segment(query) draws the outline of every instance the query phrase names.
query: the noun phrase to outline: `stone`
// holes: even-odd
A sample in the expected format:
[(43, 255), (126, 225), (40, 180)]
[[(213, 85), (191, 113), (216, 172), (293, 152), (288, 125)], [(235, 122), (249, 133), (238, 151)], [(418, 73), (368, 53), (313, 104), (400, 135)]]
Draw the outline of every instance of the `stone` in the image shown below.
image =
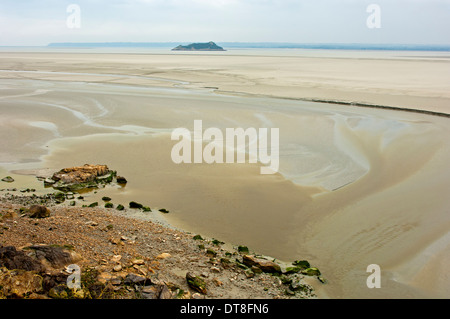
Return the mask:
[(106, 196), (105, 196), (101, 198), (103, 199), (101, 200), (106, 201), (111, 201), (111, 198)]
[(113, 268), (113, 271), (118, 272), (122, 270), (122, 265), (118, 264), (119, 265), (115, 265)]
[(159, 209), (159, 211), (166, 214), (170, 212), (164, 208), (161, 209)]
[(248, 254), (249, 252), (249, 251), (248, 247), (244, 246), (240, 246), (242, 245), (238, 246), (238, 251), (239, 253)]
[(94, 227), (99, 225), (98, 224), (98, 223), (94, 221), (89, 221), (85, 223), (86, 225)]
[(263, 272), (268, 273), (281, 273), (281, 267), (277, 264), (274, 262), (264, 259), (254, 257), (256, 256), (250, 255), (244, 255), (243, 258), (243, 264), (249, 267), (255, 266), (261, 269)]
[(300, 260), (300, 261), (297, 260), (292, 263), (295, 266), (302, 267), (300, 268), (305, 269), (310, 268), (310, 265), (308, 261), (304, 260)]
[(111, 260), (113, 262), (120, 262), (121, 258), (122, 260), (122, 255), (114, 255)]
[(109, 272), (100, 272), (102, 273), (98, 274), (97, 279), (100, 283), (105, 284), (110, 281), (113, 277)]
[(143, 205), (134, 201), (132, 201), (129, 203), (129, 207), (135, 209), (142, 209), (143, 207)]
[(131, 260), (131, 263), (134, 265), (144, 265), (145, 263), (146, 262), (142, 259), (135, 259)]
[(200, 235), (196, 235), (192, 237), (194, 238), (192, 239), (197, 240), (203, 240), (202, 236)]
[(1, 181), (5, 182), (10, 183), (14, 182), (14, 180), (11, 176), (7, 176), (1, 179), (3, 180)]
[(213, 249), (209, 248), (206, 250), (206, 255), (207, 255), (211, 257), (215, 257), (217, 255), (217, 251), (216, 253)]
[(159, 254), (157, 257), (156, 255), (156, 259), (164, 259), (169, 258), (172, 256), (168, 253), (163, 253)]
[(92, 203), (87, 207), (94, 208), (92, 207), (97, 207), (98, 206), (98, 202), (94, 202)]
[(300, 271), (304, 269), (300, 266), (297, 266), (293, 267), (286, 267), (286, 269), (285, 273), (287, 274), (291, 274), (300, 272)]
[(151, 283), (150, 279), (147, 278), (142, 276), (131, 273), (130, 273), (125, 277), (124, 282), (124, 284), (131, 285), (140, 285), (142, 286), (151, 285)]
[(116, 209), (119, 211), (123, 211), (125, 208), (122, 204), (118, 204), (120, 205), (117, 205)]
[(106, 203), (105, 203), (104, 207), (107, 208), (114, 208), (114, 207), (113, 203), (108, 202)]
[(188, 286), (194, 290), (199, 292), (203, 294), (206, 294), (207, 292), (206, 286), (206, 282), (200, 277), (188, 272), (186, 275), (186, 278)]
[(248, 278), (252, 278), (256, 275), (255, 274), (251, 269), (246, 269), (245, 272), (246, 277)]
[(312, 267), (314, 268), (309, 268), (302, 271), (301, 273), (308, 276), (320, 276), (321, 274), (319, 270), (319, 269)]
[(127, 183), (127, 179), (125, 177), (121, 176), (118, 176), (116, 177), (117, 183), (121, 184), (125, 184)]

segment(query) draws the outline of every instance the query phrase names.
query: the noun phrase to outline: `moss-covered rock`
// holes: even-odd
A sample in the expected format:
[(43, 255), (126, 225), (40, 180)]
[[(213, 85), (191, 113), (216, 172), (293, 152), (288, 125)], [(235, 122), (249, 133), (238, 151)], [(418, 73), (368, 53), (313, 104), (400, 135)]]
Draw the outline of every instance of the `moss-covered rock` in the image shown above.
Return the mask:
[(247, 246), (245, 246), (239, 245), (238, 247), (238, 251), (239, 253), (248, 254), (249, 252), (249, 250)]
[(142, 209), (143, 207), (143, 205), (134, 201), (131, 201), (129, 204), (129, 208), (136, 209)]
[(206, 294), (207, 292), (206, 286), (206, 282), (200, 277), (188, 272), (186, 275), (186, 278), (188, 286), (193, 289), (203, 294)]
[(318, 269), (314, 267), (310, 268), (308, 268), (302, 271), (301, 273), (308, 276), (320, 276), (321, 274), (319, 270), (320, 269)]

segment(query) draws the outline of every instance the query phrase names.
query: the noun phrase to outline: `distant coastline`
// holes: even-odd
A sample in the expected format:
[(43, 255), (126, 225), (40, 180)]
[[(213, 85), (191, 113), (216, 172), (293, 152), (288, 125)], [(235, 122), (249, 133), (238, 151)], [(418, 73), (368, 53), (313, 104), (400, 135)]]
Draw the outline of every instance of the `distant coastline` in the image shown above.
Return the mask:
[[(218, 45), (229, 49), (244, 49), (248, 48), (257, 49), (311, 49), (334, 50), (369, 50), (392, 51), (450, 51), (450, 45), (434, 45), (412, 44), (341, 44), (325, 43), (321, 44), (295, 43), (273, 42), (217, 42)], [(110, 48), (127, 47), (134, 48), (164, 48), (171, 49), (179, 45), (189, 45), (191, 42), (103, 42), (81, 43), (66, 42), (64, 43), (50, 43), (46, 47), (59, 48)]]

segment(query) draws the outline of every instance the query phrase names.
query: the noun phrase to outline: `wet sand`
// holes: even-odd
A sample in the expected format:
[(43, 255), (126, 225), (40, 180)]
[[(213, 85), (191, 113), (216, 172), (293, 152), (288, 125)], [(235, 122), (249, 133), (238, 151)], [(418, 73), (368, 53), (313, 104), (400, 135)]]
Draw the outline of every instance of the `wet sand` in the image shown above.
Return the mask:
[[(107, 164), (128, 178), (127, 188), (107, 190), (115, 202), (137, 200), (156, 208), (168, 208), (167, 221), (178, 227), (236, 244), (244, 243), (256, 251), (284, 260), (307, 259), (320, 268), (329, 283), (318, 288), (322, 297), (341, 298), (449, 297), (449, 273), (445, 267), (450, 248), (448, 206), (450, 147), (448, 118), (415, 113), (281, 99), (286, 98), (315, 98), (353, 101), (399, 107), (415, 107), (431, 111), (449, 113), (449, 61), (438, 59), (383, 59), (271, 56), (66, 54), (1, 53), (0, 70), (0, 76), (1, 166), (8, 171), (66, 167), (91, 163)], [(275, 127), (280, 128), (280, 172), (274, 175), (259, 175), (260, 164), (174, 164), (170, 158), (172, 129), (179, 127), (193, 128), (194, 119), (202, 119), (205, 127)], [(382, 289), (367, 289), (366, 266), (376, 263), (382, 268)], [(92, 202), (103, 194), (99, 193), (87, 195)]]

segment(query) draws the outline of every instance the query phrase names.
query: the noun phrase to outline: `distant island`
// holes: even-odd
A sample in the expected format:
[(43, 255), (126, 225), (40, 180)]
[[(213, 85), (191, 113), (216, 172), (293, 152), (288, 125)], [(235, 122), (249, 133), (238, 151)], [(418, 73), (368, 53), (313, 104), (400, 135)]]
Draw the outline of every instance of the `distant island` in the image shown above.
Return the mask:
[(180, 45), (172, 49), (172, 51), (226, 51), (221, 47), (212, 42), (213, 41), (206, 43), (195, 43), (187, 45), (186, 46)]

